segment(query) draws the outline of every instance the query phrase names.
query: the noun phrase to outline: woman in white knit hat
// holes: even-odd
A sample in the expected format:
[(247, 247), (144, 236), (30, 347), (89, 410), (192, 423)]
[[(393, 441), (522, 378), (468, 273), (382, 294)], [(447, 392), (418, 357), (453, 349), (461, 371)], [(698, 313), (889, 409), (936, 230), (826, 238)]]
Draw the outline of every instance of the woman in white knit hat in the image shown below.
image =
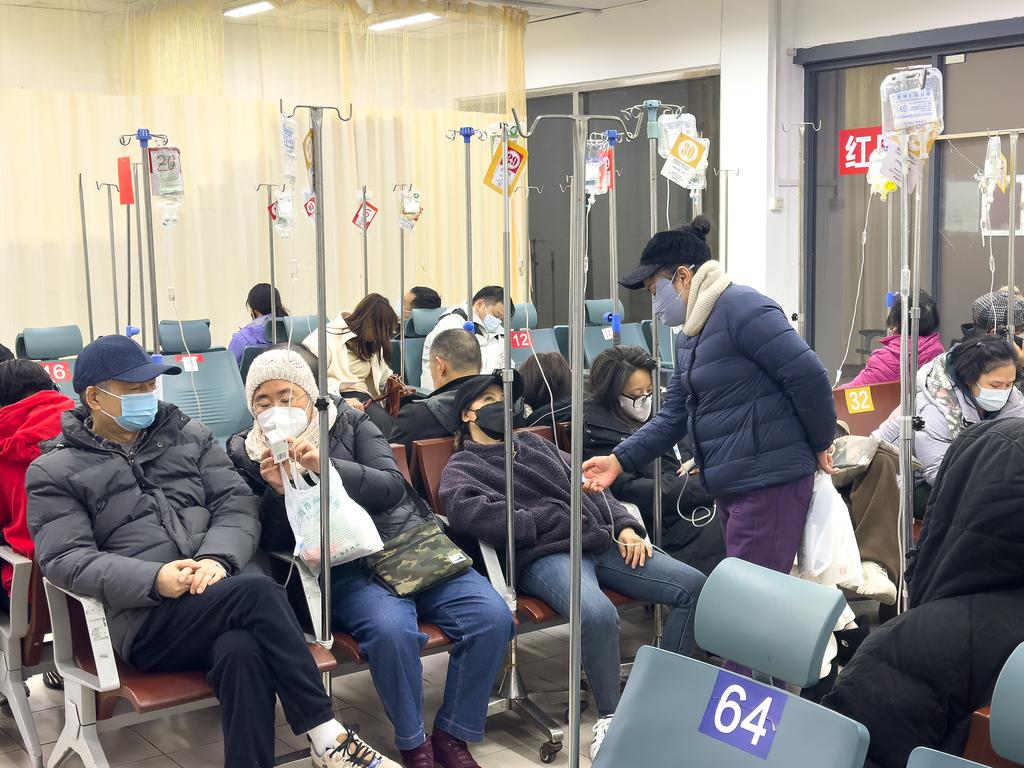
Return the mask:
[[(395, 741), (407, 768), (473, 768), (478, 765), (470, 754), (466, 743), (482, 740), (491, 686), (502, 666), (514, 626), (509, 608), (484, 577), (472, 569), (403, 599), (377, 581), (361, 560), (331, 568), (333, 624), (353, 634), (368, 661), (374, 682), (397, 735)], [(280, 472), (271, 455), (269, 442), (287, 438), (291, 457), (307, 474), (319, 472), (321, 447), (314, 403), (318, 390), (311, 370), (297, 352), (275, 348), (255, 359), (246, 378), (246, 402), (256, 421), (250, 431), (232, 437), (227, 446), (230, 457), (257, 494), (262, 494), (261, 515), (262, 525), (261, 548), (292, 551), (296, 540), (287, 520)], [(328, 403), (331, 460), (349, 496), (369, 513), (385, 543), (424, 522), (430, 512), (408, 487), (381, 432), (366, 415), (333, 396)], [(453, 642), (444, 699), (429, 739), (424, 729), (421, 648), (426, 639), (418, 630), (417, 620), (437, 624)]]

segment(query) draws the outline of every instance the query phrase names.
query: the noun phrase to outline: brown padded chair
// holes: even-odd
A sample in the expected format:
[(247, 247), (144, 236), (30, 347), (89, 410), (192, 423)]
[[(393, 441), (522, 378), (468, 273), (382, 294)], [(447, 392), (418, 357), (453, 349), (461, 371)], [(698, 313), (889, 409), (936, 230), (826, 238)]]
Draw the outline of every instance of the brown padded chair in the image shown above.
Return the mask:
[(892, 382), (883, 384), (834, 390), (833, 395), (838, 420), (845, 422), (853, 435), (868, 436), (884, 422), (900, 405), (900, 382)]
[[(215, 697), (204, 671), (173, 673), (145, 673), (118, 657), (117, 668), (120, 686), (113, 690), (99, 693), (97, 697), (97, 715), (99, 720), (110, 719), (114, 714), (121, 699), (128, 701), (133, 710), (141, 714), (158, 711)], [(81, 605), (73, 600), (68, 600), (76, 663), (87, 673), (96, 674), (97, 670)], [(338, 664), (329, 651), (316, 644), (309, 644), (309, 649), (321, 673), (332, 671)]]
[(990, 738), (990, 707), (985, 707), (974, 712), (971, 719), (969, 734), (963, 757), (991, 768), (1023, 768), (1020, 764), (1009, 761), (999, 756), (993, 749)]

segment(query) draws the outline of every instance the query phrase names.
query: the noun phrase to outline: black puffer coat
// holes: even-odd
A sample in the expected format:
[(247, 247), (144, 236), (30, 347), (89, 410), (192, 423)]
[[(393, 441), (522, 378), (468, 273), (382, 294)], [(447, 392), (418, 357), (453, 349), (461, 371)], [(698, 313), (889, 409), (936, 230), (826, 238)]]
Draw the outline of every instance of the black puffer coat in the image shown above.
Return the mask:
[[(384, 542), (422, 523), (429, 513), (425, 505), (416, 503), (410, 496), (403, 476), (397, 466), (390, 446), (380, 431), (365, 414), (337, 399), (338, 417), (330, 432), (330, 452), (333, 463), (349, 496), (371, 515)], [(295, 538), (287, 519), (283, 497), (278, 495), (261, 477), (258, 464), (249, 458), (245, 449), (246, 432), (231, 437), (228, 442), (228, 454), (254, 491), (261, 496), (260, 515), (263, 525), (263, 534), (260, 547), (269, 551), (291, 551), (295, 544)]]
[(43, 574), (57, 585), (100, 600), (106, 606), (112, 640), (122, 657), (130, 660), (131, 643), (151, 610), (163, 600), (156, 592), (155, 582), (160, 566), (175, 560), (213, 558), (223, 563), (230, 574), (240, 572), (254, 554), (260, 533), (259, 504), (208, 429), (169, 404), (161, 404), (153, 426), (141, 434), (134, 446), (117, 447), (100, 440), (86, 427), (87, 413), (83, 406), (62, 415), (62, 434), (44, 446), (45, 453), (30, 466), (27, 474), (28, 520)]
[[(678, 475), (679, 460), (672, 452), (662, 455), (662, 508), (663, 530), (662, 548), (672, 556), (708, 575), (725, 557), (725, 546), (721, 522), (717, 518), (703, 523), (704, 512), (694, 513), (697, 507), (714, 508), (714, 499), (705, 492), (695, 475), (686, 480)], [(639, 422), (626, 420), (613, 413), (604, 403), (590, 397), (584, 404), (584, 459), (606, 455), (642, 427)], [(653, 507), (654, 461), (633, 471), (624, 471), (611, 486), (610, 491), (617, 500), (637, 505), (647, 529), (653, 531)], [(699, 527), (680, 517), (679, 512), (702, 523)], [(680, 454), (685, 461), (691, 457), (687, 454)]]
[(868, 638), (839, 677), (834, 691), (822, 703), (864, 724), (871, 733), (869, 759), (882, 768), (903, 768), (914, 746), (927, 746), (960, 755), (965, 743), (971, 712), (989, 703), (998, 673), (1013, 649), (1024, 640), (1024, 516), (1021, 512), (1021, 491), (1024, 486), (1024, 419), (1010, 419), (979, 424), (964, 432), (947, 451), (928, 508), (919, 547), (908, 573), (912, 610), (887, 623)]

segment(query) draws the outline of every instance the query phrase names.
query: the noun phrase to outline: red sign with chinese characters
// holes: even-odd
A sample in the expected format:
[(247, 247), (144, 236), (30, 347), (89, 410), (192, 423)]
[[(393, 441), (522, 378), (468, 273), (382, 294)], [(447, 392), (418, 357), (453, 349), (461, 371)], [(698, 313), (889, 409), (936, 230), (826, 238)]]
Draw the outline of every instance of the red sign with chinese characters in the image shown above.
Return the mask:
[(839, 175), (867, 174), (870, 156), (873, 150), (882, 147), (882, 141), (881, 126), (868, 127), (840, 130), (839, 135), (838, 154), (839, 155)]

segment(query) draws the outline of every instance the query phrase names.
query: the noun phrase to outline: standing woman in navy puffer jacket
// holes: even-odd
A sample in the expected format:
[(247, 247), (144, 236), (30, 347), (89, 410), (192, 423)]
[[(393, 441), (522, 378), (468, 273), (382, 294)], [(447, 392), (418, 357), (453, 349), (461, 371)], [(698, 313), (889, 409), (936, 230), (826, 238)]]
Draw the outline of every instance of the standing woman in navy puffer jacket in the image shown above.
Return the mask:
[(794, 562), (810, 503), (815, 471), (833, 472), (828, 450), (835, 435), (836, 416), (827, 372), (817, 356), (797, 334), (777, 303), (751, 288), (734, 284), (712, 257), (706, 239), (711, 223), (700, 215), (688, 226), (656, 234), (646, 245), (638, 267), (619, 281), (628, 290), (648, 289), (661, 322), (669, 326), (684, 326), (676, 338), (676, 369), (661, 412), (607, 456), (593, 458), (583, 465), (588, 490), (608, 488), (622, 471), (634, 472), (665, 452), (688, 432), (703, 484), (716, 501), (725, 534), (727, 554), (788, 574)]

